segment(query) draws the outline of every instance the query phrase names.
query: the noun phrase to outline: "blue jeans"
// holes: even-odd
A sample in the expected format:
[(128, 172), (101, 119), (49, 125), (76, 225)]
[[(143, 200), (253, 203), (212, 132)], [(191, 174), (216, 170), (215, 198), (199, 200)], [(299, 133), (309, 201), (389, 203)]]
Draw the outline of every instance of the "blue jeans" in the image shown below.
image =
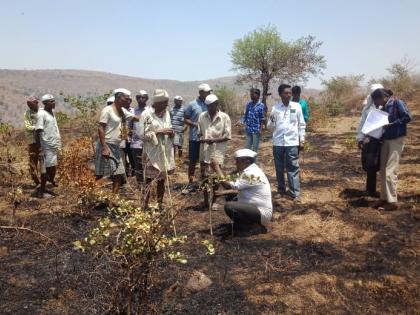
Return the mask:
[(246, 132), (246, 141), (245, 148), (253, 150), (254, 152), (258, 152), (259, 146), (260, 134), (258, 133), (250, 133)]
[(273, 152), (275, 164), (276, 172), (276, 176), (278, 184), (278, 192), (285, 192), (286, 188), (284, 176), (284, 171), (286, 168), (289, 189), (291, 194), (293, 198), (299, 197), (300, 193), (299, 170), (299, 161), (298, 146), (273, 146)]

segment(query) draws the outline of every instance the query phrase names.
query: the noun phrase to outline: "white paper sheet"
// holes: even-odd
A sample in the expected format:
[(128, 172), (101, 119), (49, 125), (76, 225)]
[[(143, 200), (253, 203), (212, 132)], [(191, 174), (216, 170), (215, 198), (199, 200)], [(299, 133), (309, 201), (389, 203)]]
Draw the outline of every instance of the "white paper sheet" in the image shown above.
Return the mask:
[(369, 113), (363, 126), (361, 130), (363, 134), (369, 135), (378, 139), (382, 136), (383, 128), (381, 128), (389, 123), (388, 117), (388, 113), (381, 110), (376, 109), (372, 109)]

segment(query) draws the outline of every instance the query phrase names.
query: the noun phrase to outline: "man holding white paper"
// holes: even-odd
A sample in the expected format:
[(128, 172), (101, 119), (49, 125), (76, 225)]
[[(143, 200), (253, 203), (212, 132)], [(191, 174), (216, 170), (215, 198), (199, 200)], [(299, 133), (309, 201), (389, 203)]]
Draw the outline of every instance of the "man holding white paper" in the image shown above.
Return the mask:
[[(382, 127), (388, 123), (387, 113), (380, 111), (380, 108), (376, 107), (369, 95), (365, 100), (358, 129), (357, 137), (358, 146), (361, 151), (361, 160), (363, 169), (367, 172), (366, 185), (366, 192), (369, 196), (378, 197), (378, 194), (376, 190), (376, 182), (377, 172), (379, 171), (380, 153), (380, 146), (381, 148), (380, 138), (382, 137), (383, 129)], [(382, 84), (372, 84), (371, 91), (372, 92), (378, 88), (383, 88)]]

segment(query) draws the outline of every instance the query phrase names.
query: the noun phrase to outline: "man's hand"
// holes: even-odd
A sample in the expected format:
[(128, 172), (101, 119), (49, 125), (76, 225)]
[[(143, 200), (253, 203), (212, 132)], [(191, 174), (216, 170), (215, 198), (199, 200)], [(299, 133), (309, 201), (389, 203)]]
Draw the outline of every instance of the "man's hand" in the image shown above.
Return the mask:
[(156, 135), (167, 135), (171, 136), (175, 134), (174, 133), (173, 129), (169, 128), (163, 128), (159, 130), (156, 133)]
[(235, 123), (235, 127), (238, 127), (243, 125), (244, 124), (240, 121), (238, 121)]
[(363, 146), (363, 141), (358, 141), (358, 144), (357, 145), (360, 150), (362, 150)]
[(110, 154), (110, 150), (108, 146), (106, 144), (102, 149), (102, 156), (106, 158), (109, 158)]
[(214, 143), (213, 139), (206, 139), (203, 138), (199, 140), (201, 141), (199, 142), (204, 143), (210, 144)]
[(304, 151), (304, 142), (300, 142), (299, 145), (299, 149), (300, 151)]

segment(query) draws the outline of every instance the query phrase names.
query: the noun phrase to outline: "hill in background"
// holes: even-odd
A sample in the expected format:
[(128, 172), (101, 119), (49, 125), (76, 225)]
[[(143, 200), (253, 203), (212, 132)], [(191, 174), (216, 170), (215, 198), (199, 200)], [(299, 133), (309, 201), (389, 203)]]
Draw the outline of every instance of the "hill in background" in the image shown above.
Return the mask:
[[(246, 94), (248, 86), (240, 86), (235, 83), (236, 76), (223, 77), (200, 81), (186, 81), (149, 79), (119, 75), (103, 72), (79, 70), (0, 70), (0, 120), (17, 125), (21, 124), (23, 112), (26, 110), (26, 98), (31, 95), (41, 96), (48, 93), (58, 96), (61, 92), (67, 95), (72, 95), (91, 96), (103, 94), (118, 87), (123, 87), (130, 90), (134, 93), (141, 89), (146, 90), (150, 93), (157, 88), (163, 88), (167, 90), (171, 97), (178, 95), (182, 95), (187, 103), (197, 95), (197, 86), (203, 82), (208, 82), (213, 88), (217, 85), (223, 85), (236, 90), (238, 94)], [(71, 108), (66, 108), (61, 98), (58, 97), (57, 111), (69, 112)], [(312, 95), (317, 94), (317, 90), (305, 90), (305, 95)]]

